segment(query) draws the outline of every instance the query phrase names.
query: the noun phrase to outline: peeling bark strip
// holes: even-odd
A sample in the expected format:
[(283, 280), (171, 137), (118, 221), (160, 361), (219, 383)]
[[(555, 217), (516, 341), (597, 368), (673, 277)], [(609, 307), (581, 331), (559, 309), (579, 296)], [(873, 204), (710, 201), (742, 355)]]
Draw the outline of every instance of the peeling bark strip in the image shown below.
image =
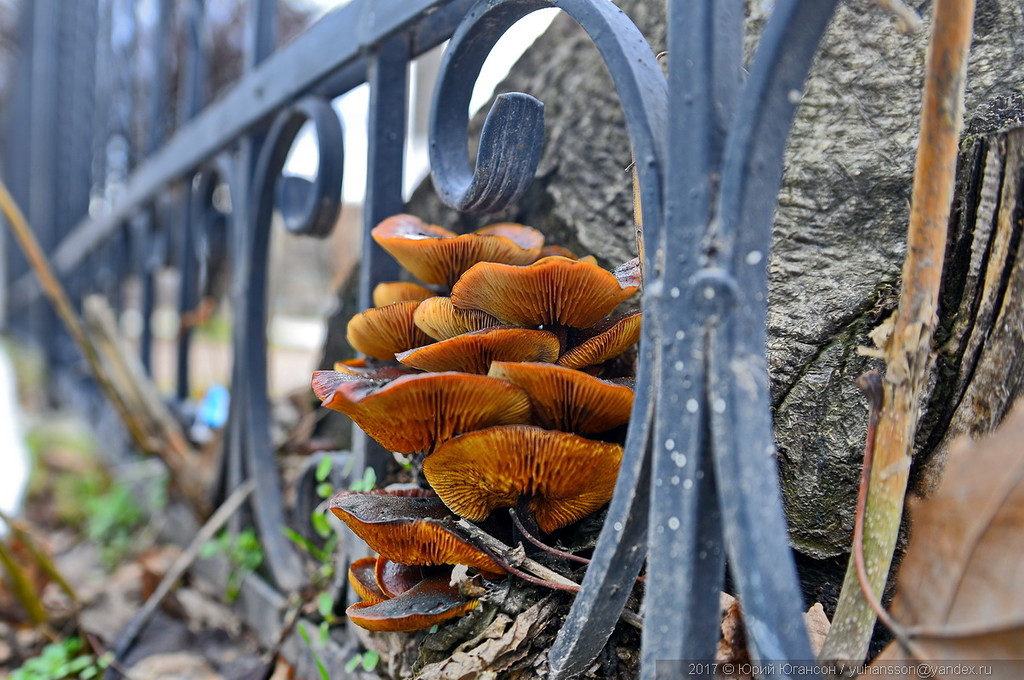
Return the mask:
[(920, 472), (921, 481), (917, 486), (928, 493), (937, 485), (951, 440), (964, 433), (976, 437), (990, 433), (1002, 419), (1013, 400), (1024, 388), (1024, 253), (1019, 246), (1024, 228), (1024, 127), (979, 139), (966, 146), (961, 165), (962, 187), (959, 191), (961, 207), (948, 247), (936, 344), (940, 348), (936, 367), (943, 378), (931, 394), (921, 430), (931, 434), (918, 445), (927, 455)]
[[(912, 207), (908, 235), (908, 250), (903, 270), (903, 289), (892, 336), (884, 347), (887, 369), (884, 382), (884, 405), (875, 438), (876, 461), (871, 475), (864, 526), (864, 568), (875, 596), (880, 598), (886, 582), (900, 524), (919, 412), (919, 401), (925, 388), (931, 363), (931, 341), (936, 324), (939, 295), (962, 120), (966, 59), (972, 32), (974, 8), (973, 0), (937, 0), (926, 67), (920, 138), (915, 169)], [(865, 658), (876, 618), (860, 590), (855, 565), (850, 564), (832, 627), (822, 653), (823, 658), (857, 662)]]

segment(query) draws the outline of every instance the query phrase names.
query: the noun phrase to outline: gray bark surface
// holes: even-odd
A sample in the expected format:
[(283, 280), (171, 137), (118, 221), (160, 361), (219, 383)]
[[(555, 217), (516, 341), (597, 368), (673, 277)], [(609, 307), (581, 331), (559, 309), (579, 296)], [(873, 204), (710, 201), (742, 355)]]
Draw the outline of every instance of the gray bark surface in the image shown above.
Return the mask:
[[(842, 2), (808, 82), (787, 153), (770, 261), (769, 337), (768, 358), (780, 469), (794, 546), (807, 555), (824, 558), (846, 551), (849, 541), (866, 426), (866, 408), (853, 382), (876, 361), (858, 355), (856, 347), (871, 345), (867, 334), (895, 308), (903, 257), (930, 3), (914, 3), (925, 20), (925, 30), (911, 37), (897, 32), (894, 19), (868, 0)], [(549, 239), (612, 266), (634, 255), (629, 144), (620, 107), (603, 63), (587, 37), (566, 17), (560, 17), (525, 56), (498, 90), (528, 92), (545, 102), (548, 139), (536, 183), (519, 204), (496, 215), (459, 215), (441, 205), (428, 183), (412, 199), (408, 211), (459, 232), (501, 220), (516, 220), (542, 229)], [(973, 246), (976, 258), (954, 257), (942, 313), (944, 329), (970, 329), (945, 335), (932, 400), (922, 420), (920, 481), (925, 485), (934, 475), (945, 442), (956, 433), (985, 431), (997, 422), (1021, 387), (1020, 377), (1007, 380), (1007, 369), (1020, 363), (996, 358), (1021, 356), (1020, 322), (1012, 329), (997, 305), (1014, 300), (1019, 311), (1019, 224), (1010, 219), (1002, 251), (987, 247), (987, 236)], [(967, 85), (966, 132), (975, 136), (1022, 122), (1024, 114), (1024, 6), (1019, 0), (979, 0)], [(665, 46), (661, 1), (623, 0), (618, 3), (640, 27), (657, 53)], [(961, 215), (950, 240), (970, 252), (976, 237), (970, 215)], [(991, 264), (994, 279), (985, 305), (970, 301), (976, 276), (984, 276)], [(763, 3), (751, 3), (749, 25), (752, 35), (763, 20)], [(974, 266), (975, 274), (964, 276), (964, 266)]]

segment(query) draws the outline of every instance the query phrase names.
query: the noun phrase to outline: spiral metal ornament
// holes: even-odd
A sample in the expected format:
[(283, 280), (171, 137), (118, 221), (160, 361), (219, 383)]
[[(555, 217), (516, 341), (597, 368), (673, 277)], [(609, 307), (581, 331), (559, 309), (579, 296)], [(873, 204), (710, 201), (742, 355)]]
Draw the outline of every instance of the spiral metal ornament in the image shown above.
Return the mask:
[(661, 218), (660, 176), (659, 171), (666, 117), (666, 82), (654, 55), (642, 34), (621, 10), (611, 3), (585, 0), (481, 0), (467, 14), (451, 40), (443, 58), (431, 114), (430, 157), (435, 189), (447, 205), (466, 212), (490, 212), (506, 207), (521, 197), (532, 181), (543, 151), (543, 104), (525, 93), (499, 94), (487, 117), (481, 134), (475, 168), (471, 169), (468, 160), (469, 104), (473, 87), (484, 61), (500, 37), (519, 19), (542, 8), (558, 8), (573, 18), (591, 36), (607, 66), (622, 102), (640, 178), (644, 223), (653, 231)]
[[(235, 311), (237, 315), (232, 382), (232, 398), (223, 475), (228, 490), (235, 488), (246, 478), (256, 479), (255, 497), (260, 500), (249, 505), (264, 547), (267, 566), (274, 581), (287, 592), (300, 586), (303, 577), (299, 556), (279, 528), (286, 525), (281, 485), (270, 439), (269, 424), (272, 419), (268, 401), (266, 307), (270, 235), (275, 203), (292, 233), (321, 237), (328, 234), (337, 220), (340, 205), (342, 170), (342, 134), (339, 120), (327, 100), (308, 96), (280, 113), (268, 132), (255, 166), (246, 204), (235, 224), (232, 236), (233, 252), (240, 254), (233, 268)], [(300, 128), (309, 120), (316, 126), (320, 153), (318, 176), (312, 183), (297, 184), (291, 181), (282, 192), (280, 177), (290, 149)]]
[[(279, 114), (269, 132), (256, 167), (253, 184), (261, 190), (254, 192), (256, 215), (273, 209), (275, 203), (281, 214), (285, 227), (292, 233), (324, 238), (332, 231), (340, 212), (343, 175), (343, 133), (340, 120), (328, 101), (318, 97), (306, 97)], [(280, 177), (289, 152), (300, 130), (307, 121), (315, 125), (319, 162), (318, 172), (312, 183), (300, 177)], [(274, 191), (267, 191), (274, 181)]]

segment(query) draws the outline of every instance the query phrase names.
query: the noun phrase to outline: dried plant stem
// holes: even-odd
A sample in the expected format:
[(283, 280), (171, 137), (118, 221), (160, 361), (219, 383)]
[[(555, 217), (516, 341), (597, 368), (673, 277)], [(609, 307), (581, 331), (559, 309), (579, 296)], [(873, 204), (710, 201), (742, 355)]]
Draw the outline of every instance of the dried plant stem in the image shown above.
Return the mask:
[(861, 593), (876, 616), (893, 634), (909, 653), (916, 658), (923, 658), (905, 627), (898, 623), (885, 609), (873, 591), (865, 566), (863, 546), (863, 524), (874, 454), (874, 441), (883, 405), (883, 391), (880, 374), (876, 369), (860, 376), (857, 381), (857, 385), (865, 395), (869, 404), (869, 418), (861, 480), (857, 503), (852, 544), (852, 556)]
[[(577, 592), (581, 589), (578, 584), (537, 562), (522, 555), (516, 554), (514, 550), (465, 519), (459, 519), (458, 526), (475, 544), (494, 558), (512, 574), (528, 582), (544, 587), (571, 592)], [(635, 612), (625, 609), (620, 616), (621, 620), (639, 630), (642, 630), (642, 620)]]
[(195, 459), (173, 438), (168, 437), (166, 432), (150, 432), (142, 418), (135, 413), (105, 367), (100, 350), (81, 322), (66, 292), (57, 278), (32, 229), (4, 183), (0, 179), (0, 208), (24, 254), (38, 278), (43, 291), (52, 304), (65, 327), (86, 358), (94, 378), (109, 400), (135, 442), (144, 452), (161, 458), (172, 472), (172, 483), (179, 485), (196, 514), (201, 517), (207, 513), (205, 488), (195, 474)]
[[(973, 0), (936, 0), (925, 74), (920, 140), (916, 160), (907, 252), (903, 270), (903, 289), (892, 335), (884, 348), (887, 368), (884, 384), (884, 405), (873, 441), (875, 460), (871, 470), (863, 524), (863, 570), (871, 592), (879, 599), (886, 583), (901, 520), (915, 432), (919, 415), (918, 402), (931, 365), (931, 343), (935, 323), (950, 208), (953, 197), (956, 163), (962, 118), (966, 58), (971, 39), (974, 7)], [(856, 561), (851, 558), (833, 624), (820, 655), (826, 660), (859, 662), (865, 658), (877, 615), (861, 592)]]
[(503, 543), (466, 520), (461, 519), (457, 522), (459, 529), (466, 533), (475, 543), (503, 562), (506, 568), (511, 567), (510, 571), (521, 578), (523, 572), (528, 572), (526, 580), (535, 584), (534, 577), (543, 581), (537, 584), (562, 590), (579, 591), (579, 584), (527, 557), (513, 554), (513, 549)]

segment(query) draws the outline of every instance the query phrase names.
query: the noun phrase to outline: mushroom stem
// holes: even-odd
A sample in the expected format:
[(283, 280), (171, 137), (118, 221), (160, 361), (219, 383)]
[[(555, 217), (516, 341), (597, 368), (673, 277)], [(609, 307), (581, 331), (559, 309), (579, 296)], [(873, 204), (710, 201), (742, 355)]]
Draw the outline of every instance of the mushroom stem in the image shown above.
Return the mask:
[(568, 327), (565, 325), (557, 323), (552, 323), (540, 327), (552, 333), (558, 338), (559, 346), (559, 357), (566, 352), (568, 348)]
[(515, 508), (510, 508), (510, 512), (514, 525), (524, 538), (538, 548), (553, 555), (586, 565), (590, 564), (591, 560), (555, 548), (544, 543), (529, 531), (520, 518)]

